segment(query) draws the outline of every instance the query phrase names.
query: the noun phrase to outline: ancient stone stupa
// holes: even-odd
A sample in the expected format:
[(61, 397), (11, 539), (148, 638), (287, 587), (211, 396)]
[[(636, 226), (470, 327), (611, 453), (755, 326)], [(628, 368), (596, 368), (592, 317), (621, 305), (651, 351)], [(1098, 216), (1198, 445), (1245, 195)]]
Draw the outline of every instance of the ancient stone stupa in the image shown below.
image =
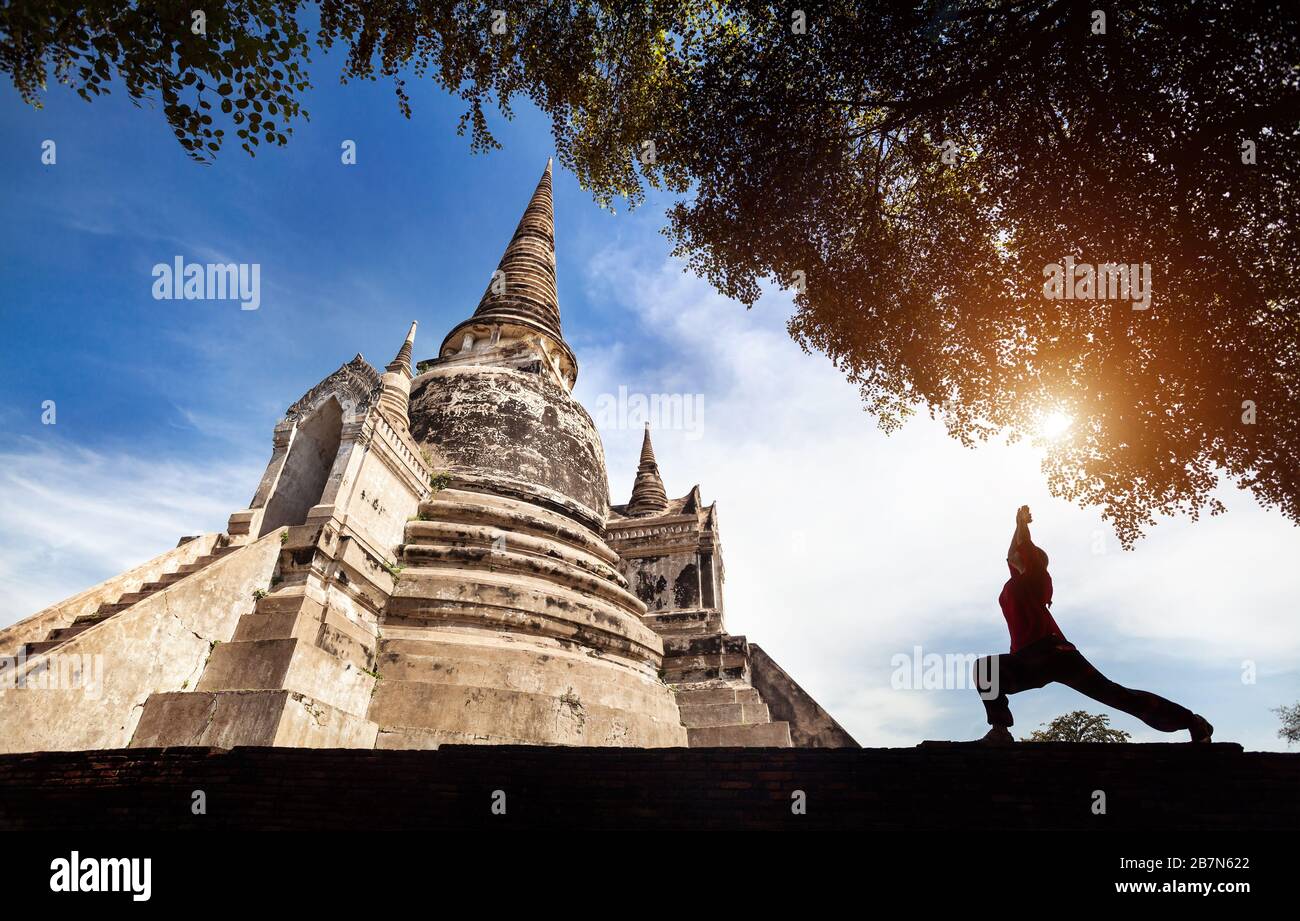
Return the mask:
[(0, 631), (0, 751), (237, 745), (430, 749), (444, 743), (552, 744), (594, 746), (854, 746), (854, 741), (763, 650), (724, 630), (718, 515), (694, 487), (683, 499), (667, 499), (647, 430), (633, 494), (628, 504), (610, 508), (603, 447), (590, 416), (571, 395), (579, 364), (562, 335), (556, 284), (551, 175), (549, 163), (475, 312), (446, 335), (433, 358), (412, 369), (416, 324), (382, 373), (358, 355), (296, 400), (273, 432), (273, 454), (249, 507), (231, 514), (226, 531), (184, 539), (175, 549)]

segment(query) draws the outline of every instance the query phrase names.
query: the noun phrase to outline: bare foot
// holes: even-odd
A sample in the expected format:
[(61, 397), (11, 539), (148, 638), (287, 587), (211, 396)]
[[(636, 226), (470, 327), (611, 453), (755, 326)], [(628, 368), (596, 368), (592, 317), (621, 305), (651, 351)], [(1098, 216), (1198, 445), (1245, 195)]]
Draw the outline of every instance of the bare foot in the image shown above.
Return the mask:
[(1191, 741), (1195, 743), (1208, 743), (1212, 742), (1213, 727), (1205, 718), (1199, 715), (1194, 715), (1193, 723), (1189, 730), (1191, 737)]
[(1015, 743), (1015, 739), (1006, 727), (998, 726), (992, 726), (986, 735), (979, 740), (982, 743), (988, 745), (1006, 745)]

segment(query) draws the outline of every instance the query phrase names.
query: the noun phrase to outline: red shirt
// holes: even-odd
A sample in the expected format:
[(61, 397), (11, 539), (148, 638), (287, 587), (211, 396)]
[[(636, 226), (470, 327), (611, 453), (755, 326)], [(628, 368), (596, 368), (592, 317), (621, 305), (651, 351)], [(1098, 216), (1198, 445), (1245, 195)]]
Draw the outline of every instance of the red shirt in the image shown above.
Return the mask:
[[(1053, 635), (1066, 639), (1055, 622), (1048, 607), (1052, 599), (1052, 584), (1050, 575), (1044, 570), (1041, 583), (1028, 573), (1022, 575), (1008, 562), (1011, 577), (1006, 583), (999, 597), (999, 602), (1010, 633), (1012, 653), (1046, 636)], [(1035, 590), (1036, 585), (1041, 587), (1041, 592)]]

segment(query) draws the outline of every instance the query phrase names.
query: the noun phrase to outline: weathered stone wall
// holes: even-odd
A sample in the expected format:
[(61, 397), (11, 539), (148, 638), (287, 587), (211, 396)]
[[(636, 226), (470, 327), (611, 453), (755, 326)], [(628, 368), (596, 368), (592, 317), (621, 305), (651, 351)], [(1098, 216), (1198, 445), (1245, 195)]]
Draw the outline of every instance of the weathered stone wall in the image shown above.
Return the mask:
[(402, 571), (384, 613), (378, 666), (380, 681), (367, 716), (380, 726), (380, 747), (430, 747), (450, 742), (665, 746), (684, 744), (686, 737), (672, 692), (659, 678), (663, 646), (658, 636), (641, 622), (642, 609), (615, 568), (618, 557), (594, 532), (561, 512), (520, 500), (450, 487), (421, 502), (419, 519), (408, 523)]
[[(293, 747), (374, 748), (376, 727), (302, 693), (288, 690), (246, 689), (235, 691), (207, 691), (157, 694), (150, 697), (132, 741), (132, 748), (164, 747), (169, 744), (207, 746), (223, 748), (252, 744)], [(175, 730), (182, 727), (185, 731), (178, 734)]]
[(712, 597), (712, 585), (703, 585), (699, 554), (687, 550), (621, 560), (620, 568), (633, 592), (646, 606), (650, 613), (672, 610), (696, 609), (713, 606), (705, 601), (706, 595)]
[(436, 367), (413, 382), (410, 411), (412, 435), (433, 452), (435, 466), (453, 473), (458, 484), (470, 484), (499, 495), (525, 499), (574, 517), (588, 527), (603, 528), (608, 511), (608, 489), (602, 444), (589, 414), (567, 393), (538, 374), (486, 366)]
[[(697, 504), (692, 504), (691, 510), (652, 516), (610, 519), (606, 527), (607, 540), (620, 556), (619, 567), (634, 593), (646, 605), (650, 616), (665, 612), (705, 609), (721, 609), (723, 569), (715, 532), (711, 531)], [(698, 503), (698, 488), (688, 498)]]
[[(0, 751), (72, 750), (127, 746), (146, 700), (155, 692), (179, 691), (197, 681), (215, 644), (230, 640), (240, 617), (254, 608), (254, 591), (268, 587), (280, 550), (280, 534), (276, 531), (143, 600), (72, 638), (53, 654), (33, 659), (22, 676), (30, 685), (0, 690)], [(37, 673), (44, 663), (72, 662), (76, 656), (93, 670), (81, 680), (100, 675), (97, 687), (45, 687)]]
[[(1300, 830), (1300, 754), (1244, 753), (1236, 745), (1054, 743), (994, 749), (972, 744), (902, 749), (662, 749), (448, 746), (436, 751), (372, 751), (275, 748), (181, 748), (0, 756), (0, 828), (9, 830), (302, 829), (347, 831), (467, 829), (841, 829), (857, 831), (952, 830), (964, 842), (1001, 829), (1116, 830)], [(198, 788), (207, 793), (207, 815), (193, 815), (191, 793)], [(1106, 814), (1093, 812), (1095, 790), (1106, 791)], [(493, 813), (494, 792), (505, 793), (505, 815)], [(791, 810), (796, 790), (804, 793), (805, 814)]]
[(657, 679), (612, 656), (597, 656), (575, 644), (504, 632), (423, 630), (385, 626), (378, 666), (380, 678), (368, 716), (380, 725), (377, 748), (431, 748), (448, 743), (499, 744), (537, 744), (656, 747), (685, 745), (686, 737), (671, 691)]
[(336, 497), (336, 507), (346, 512), (347, 531), (364, 541), (386, 561), (395, 560), (397, 547), (403, 542), (405, 523), (416, 514), (420, 498), (428, 492), (427, 475), (414, 451), (417, 447), (399, 436), (382, 418), (376, 418), (373, 438), (361, 461), (354, 484), (344, 484), (348, 494)]

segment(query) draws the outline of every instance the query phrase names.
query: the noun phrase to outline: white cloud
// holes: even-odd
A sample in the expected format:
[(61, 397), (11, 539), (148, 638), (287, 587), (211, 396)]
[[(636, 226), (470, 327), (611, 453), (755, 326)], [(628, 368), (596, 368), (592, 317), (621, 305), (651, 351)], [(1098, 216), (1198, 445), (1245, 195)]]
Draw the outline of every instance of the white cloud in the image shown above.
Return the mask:
[[(692, 441), (681, 430), (654, 433), (655, 452), (669, 493), (678, 497), (699, 482), (707, 501), (718, 499), (725, 561), (727, 626), (763, 646), (866, 745), (895, 744), (978, 728), (983, 717), (973, 693), (968, 704), (949, 693), (925, 705), (924, 694), (888, 690), (889, 657), (921, 643), (927, 652), (1002, 652), (1007, 633), (995, 600), (1007, 576), (1004, 559), (1017, 505), (1028, 502), (1035, 511), (1034, 538), (1052, 554), (1057, 620), (1101, 668), (1124, 661), (1124, 675), (1144, 675), (1143, 661), (1174, 656), (1183, 676), (1176, 687), (1150, 688), (1207, 708), (1216, 700), (1195, 697), (1202, 676), (1234, 681), (1245, 658), (1289, 686), (1269, 690), (1282, 699), (1298, 697), (1293, 668), (1300, 649), (1294, 560), (1300, 559), (1300, 530), (1242, 496), (1225, 496), (1233, 511), (1217, 519), (1164, 521), (1132, 552), (1123, 552), (1096, 510), (1080, 509), (1048, 495), (1033, 447), (995, 444), (966, 450), (947, 436), (941, 424), (922, 417), (888, 438), (863, 411), (856, 389), (821, 355), (805, 355), (786, 334), (789, 300), (769, 294), (749, 312), (671, 262), (647, 267), (626, 250), (609, 248), (592, 262), (588, 280), (597, 298), (620, 297), (637, 319), (637, 328), (620, 330), (618, 347), (582, 351), (579, 396), (587, 404), (621, 386), (648, 392), (702, 391), (705, 402), (703, 437)], [(614, 502), (627, 501), (641, 435), (633, 429), (603, 429)], [(1269, 738), (1259, 727), (1276, 722), (1261, 700), (1252, 738)], [(1142, 725), (1123, 715), (1116, 722), (1132, 729)], [(1101, 709), (1074, 695), (1076, 706)], [(1093, 552), (1099, 538), (1107, 552)]]
[(223, 530), (229, 514), (247, 504), (261, 471), (246, 464), (196, 463), (86, 450), (59, 440), (44, 441), (25, 437), (0, 453), (0, 571), (0, 626), (5, 626), (155, 556), (176, 545), (181, 536)]

